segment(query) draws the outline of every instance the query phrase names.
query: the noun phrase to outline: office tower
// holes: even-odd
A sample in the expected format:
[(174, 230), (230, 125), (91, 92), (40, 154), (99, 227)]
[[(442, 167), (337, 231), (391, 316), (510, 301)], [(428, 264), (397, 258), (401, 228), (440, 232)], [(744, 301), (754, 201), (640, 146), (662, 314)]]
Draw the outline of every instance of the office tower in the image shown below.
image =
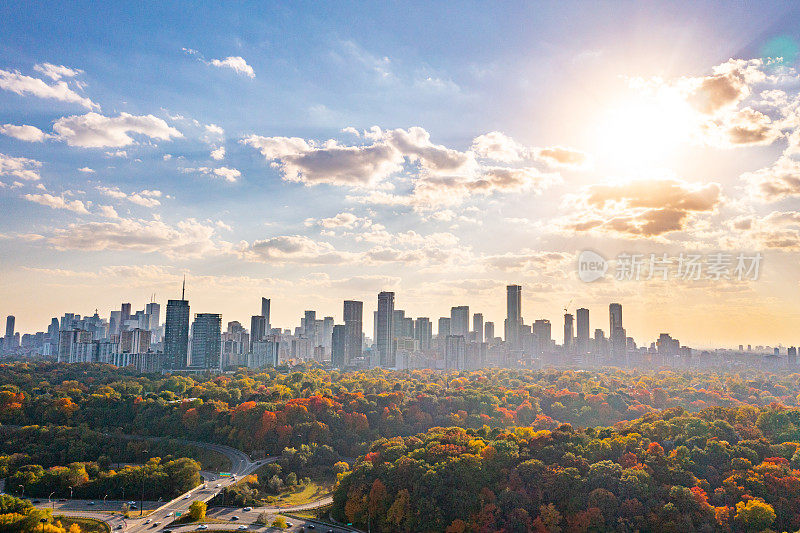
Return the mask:
[(15, 316), (9, 315), (7, 318), (6, 323), (5, 338), (13, 338), (15, 333)]
[(117, 310), (110, 312), (109, 327), (109, 335), (115, 335), (119, 334), (121, 327), (121, 311)]
[(191, 363), (192, 367), (208, 369), (220, 369), (221, 343), (221, 330), (222, 323), (220, 314), (208, 313), (196, 313), (192, 328), (192, 340)]
[(326, 351), (330, 351), (332, 346), (332, 333), (334, 325), (334, 318), (330, 316), (324, 317), (321, 323), (321, 340), (320, 344), (325, 347)]
[(129, 353), (138, 354), (145, 353), (149, 350), (151, 342), (151, 333), (147, 330), (136, 328), (121, 332), (119, 344), (119, 351), (122, 353)]
[(447, 317), (440, 317), (438, 321), (437, 337), (442, 340), (451, 334), (451, 319)]
[(507, 288), (507, 317), (505, 320), (505, 340), (511, 349), (519, 349), (521, 345), (520, 328), (522, 324), (521, 305), (521, 295), (522, 287), (518, 285), (509, 285)]
[(315, 347), (316, 345), (316, 311), (310, 311), (308, 310), (304, 312), (303, 327), (304, 325), (304, 334), (307, 338), (312, 340)]
[(453, 335), (458, 335), (464, 337), (465, 341), (468, 337), (469, 329), (469, 317), (470, 315), (468, 306), (451, 307), (450, 334)]
[(346, 361), (346, 341), (347, 333), (345, 325), (334, 325), (332, 329), (332, 363), (333, 367), (341, 369), (346, 366), (345, 359)]
[(538, 345), (537, 347), (539, 354), (550, 350), (552, 343), (552, 330), (550, 321), (545, 319), (534, 320), (532, 328), (532, 333), (536, 338)]
[(594, 330), (594, 344), (593, 353), (596, 355), (603, 355), (607, 353), (606, 338), (603, 330), (599, 328)]
[(267, 298), (262, 297), (261, 302), (261, 316), (265, 317), (266, 326), (265, 331), (268, 332), (271, 330), (270, 313), (270, 306), (271, 300)]
[(574, 333), (574, 318), (572, 314), (566, 313), (564, 315), (564, 328), (563, 349), (566, 351), (571, 350), (573, 341)]
[(589, 310), (585, 308), (580, 308), (576, 310), (577, 332), (577, 351), (581, 354), (586, 354), (589, 350), (589, 333), (590, 329), (589, 320)]
[(349, 366), (354, 365), (354, 361), (362, 356), (363, 316), (363, 302), (359, 301), (344, 301), (343, 309), (344, 327), (344, 358), (343, 362), (344, 366)]
[(147, 329), (154, 333), (155, 338), (157, 343), (160, 339), (158, 337), (158, 332), (160, 324), (160, 303), (152, 302), (145, 305), (145, 313), (148, 318), (148, 322)]
[(164, 369), (180, 369), (188, 367), (188, 345), (190, 310), (189, 302), (183, 299), (179, 300), (168, 300), (166, 312), (164, 347)]
[(609, 306), (609, 313), (610, 327), (609, 332), (613, 337), (613, 332), (618, 328), (623, 328), (622, 319), (622, 305), (618, 303), (611, 303)]
[(484, 342), (484, 321), (482, 313), (475, 313), (473, 316), (473, 329), (475, 336), (475, 342), (480, 343)]
[(123, 303), (121, 306), (121, 324), (124, 326), (127, 320), (129, 320), (131, 316), (131, 303)]
[(627, 346), (626, 332), (623, 326), (622, 317), (622, 305), (618, 303), (611, 303), (609, 306), (609, 320), (610, 328), (609, 335), (611, 346), (611, 351), (613, 355), (620, 356), (625, 354)]
[(266, 330), (266, 317), (259, 315), (251, 316), (250, 339), (250, 350), (252, 353), (254, 343), (262, 341), (265, 337), (267, 333)]
[(495, 327), (494, 322), (486, 322), (484, 326), (484, 330), (485, 332), (484, 337), (487, 342), (492, 341), (495, 337)]
[(394, 308), (394, 292), (380, 292), (378, 296), (378, 305), (376, 325), (376, 345), (378, 350), (380, 367), (395, 367), (395, 354), (393, 342), (394, 338), (393, 328)]
[(466, 345), (464, 336), (460, 335), (449, 335), (446, 337), (445, 360), (445, 368), (448, 369), (462, 370), (465, 368), (466, 350)]
[(431, 348), (432, 332), (432, 324), (429, 318), (425, 317), (418, 317), (414, 324), (414, 338), (418, 343), (420, 350), (428, 350)]
[(395, 339), (404, 337), (404, 329), (405, 311), (401, 310), (395, 309), (392, 315), (392, 327), (393, 335)]

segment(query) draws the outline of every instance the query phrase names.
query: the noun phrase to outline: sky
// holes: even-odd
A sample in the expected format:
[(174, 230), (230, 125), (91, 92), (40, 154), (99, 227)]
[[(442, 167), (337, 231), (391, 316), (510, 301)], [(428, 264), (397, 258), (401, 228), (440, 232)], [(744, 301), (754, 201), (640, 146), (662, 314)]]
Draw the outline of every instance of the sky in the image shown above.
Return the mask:
[[(68, 312), (106, 315), (124, 300), (139, 309), (154, 296), (161, 303), (178, 296), (184, 274), (192, 312), (215, 312), (248, 325), (263, 296), (272, 298), (273, 326), (296, 327), (305, 308), (341, 321), (344, 298), (365, 301), (365, 331), (370, 335), (378, 291), (391, 289), (408, 316), (448, 317), (451, 306), (468, 305), (502, 331), (507, 283), (523, 285), (523, 319), (549, 318), (558, 339), (565, 309), (590, 308), (592, 328), (608, 329), (608, 303), (622, 302), (627, 333), (646, 345), (664, 331), (695, 347), (800, 343), (798, 264), (800, 256), (800, 23), (800, 7), (790, 2), (558, 2), (438, 3), (422, 2), (62, 3), (0, 4), (0, 315), (14, 314), (21, 332), (44, 330), (52, 317)], [(578, 275), (578, 257), (587, 249), (608, 260), (606, 276), (588, 283)], [(691, 255), (704, 265), (696, 278), (681, 266)], [(741, 277), (740, 258), (760, 267)], [(638, 280), (628, 266), (645, 265)], [(666, 267), (653, 275), (656, 258)]]

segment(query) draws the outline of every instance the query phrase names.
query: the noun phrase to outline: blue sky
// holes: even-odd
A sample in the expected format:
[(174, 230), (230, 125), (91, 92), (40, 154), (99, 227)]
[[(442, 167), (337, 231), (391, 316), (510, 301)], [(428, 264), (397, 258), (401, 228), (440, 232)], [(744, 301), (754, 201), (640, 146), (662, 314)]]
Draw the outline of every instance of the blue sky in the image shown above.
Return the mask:
[[(739, 5), (691, 2), (413, 3), (125, 3), (7, 4), (0, 6), (0, 152), (7, 162), (0, 169), (0, 314), (14, 313), (23, 330), (43, 329), (51, 317), (66, 311), (105, 314), (123, 299), (141, 307), (153, 291), (162, 301), (170, 297), (183, 273), (189, 274), (193, 311), (223, 311), (223, 320), (245, 320), (257, 309), (259, 295), (272, 296), (278, 323), (293, 327), (304, 308), (340, 318), (342, 298), (365, 299), (368, 329), (377, 290), (396, 289), (398, 305), (414, 315), (437, 317), (464, 303), (501, 324), (505, 283), (525, 285), (525, 321), (545, 316), (558, 325), (565, 302), (588, 306), (602, 327), (608, 301), (621, 300), (629, 310), (632, 333), (645, 341), (664, 329), (692, 343), (791, 342), (800, 318), (784, 309), (799, 293), (794, 271), (800, 234), (791, 219), (800, 191), (792, 190), (797, 50), (799, 9), (788, 2)], [(768, 257), (759, 283), (679, 286), (621, 283), (582, 284), (574, 278), (575, 254), (586, 247), (612, 257), (622, 251), (677, 254), (684, 250), (763, 250)], [(721, 102), (697, 102), (721, 96), (702, 85), (708, 80), (732, 83), (736, 96)], [(739, 340), (729, 317), (749, 318), (755, 311), (759, 317)], [(663, 191), (664, 205), (654, 206), (646, 191)], [(656, 318), (650, 311), (667, 297), (669, 310)], [(711, 305), (716, 319), (701, 327), (696, 318), (707, 316)], [(778, 67), (766, 57), (783, 56)]]

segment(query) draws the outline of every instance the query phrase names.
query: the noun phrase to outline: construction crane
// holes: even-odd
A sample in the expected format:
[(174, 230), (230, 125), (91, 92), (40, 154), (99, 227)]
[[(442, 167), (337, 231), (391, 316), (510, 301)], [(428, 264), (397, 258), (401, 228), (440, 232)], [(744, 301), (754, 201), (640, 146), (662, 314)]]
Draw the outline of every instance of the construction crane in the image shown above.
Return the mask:
[(564, 308), (564, 314), (567, 314), (568, 312), (568, 308), (571, 304), (574, 299), (575, 298), (571, 298), (567, 305)]

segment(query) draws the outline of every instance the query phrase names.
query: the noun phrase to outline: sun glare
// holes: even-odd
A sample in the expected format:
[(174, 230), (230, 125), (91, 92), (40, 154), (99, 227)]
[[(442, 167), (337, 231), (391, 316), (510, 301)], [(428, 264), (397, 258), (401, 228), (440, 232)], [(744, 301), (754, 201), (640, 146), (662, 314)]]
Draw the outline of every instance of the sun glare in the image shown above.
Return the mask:
[(694, 124), (692, 111), (684, 100), (667, 95), (641, 96), (611, 105), (599, 117), (596, 127), (597, 156), (618, 170), (638, 171), (668, 164), (678, 155), (679, 149), (690, 141)]

